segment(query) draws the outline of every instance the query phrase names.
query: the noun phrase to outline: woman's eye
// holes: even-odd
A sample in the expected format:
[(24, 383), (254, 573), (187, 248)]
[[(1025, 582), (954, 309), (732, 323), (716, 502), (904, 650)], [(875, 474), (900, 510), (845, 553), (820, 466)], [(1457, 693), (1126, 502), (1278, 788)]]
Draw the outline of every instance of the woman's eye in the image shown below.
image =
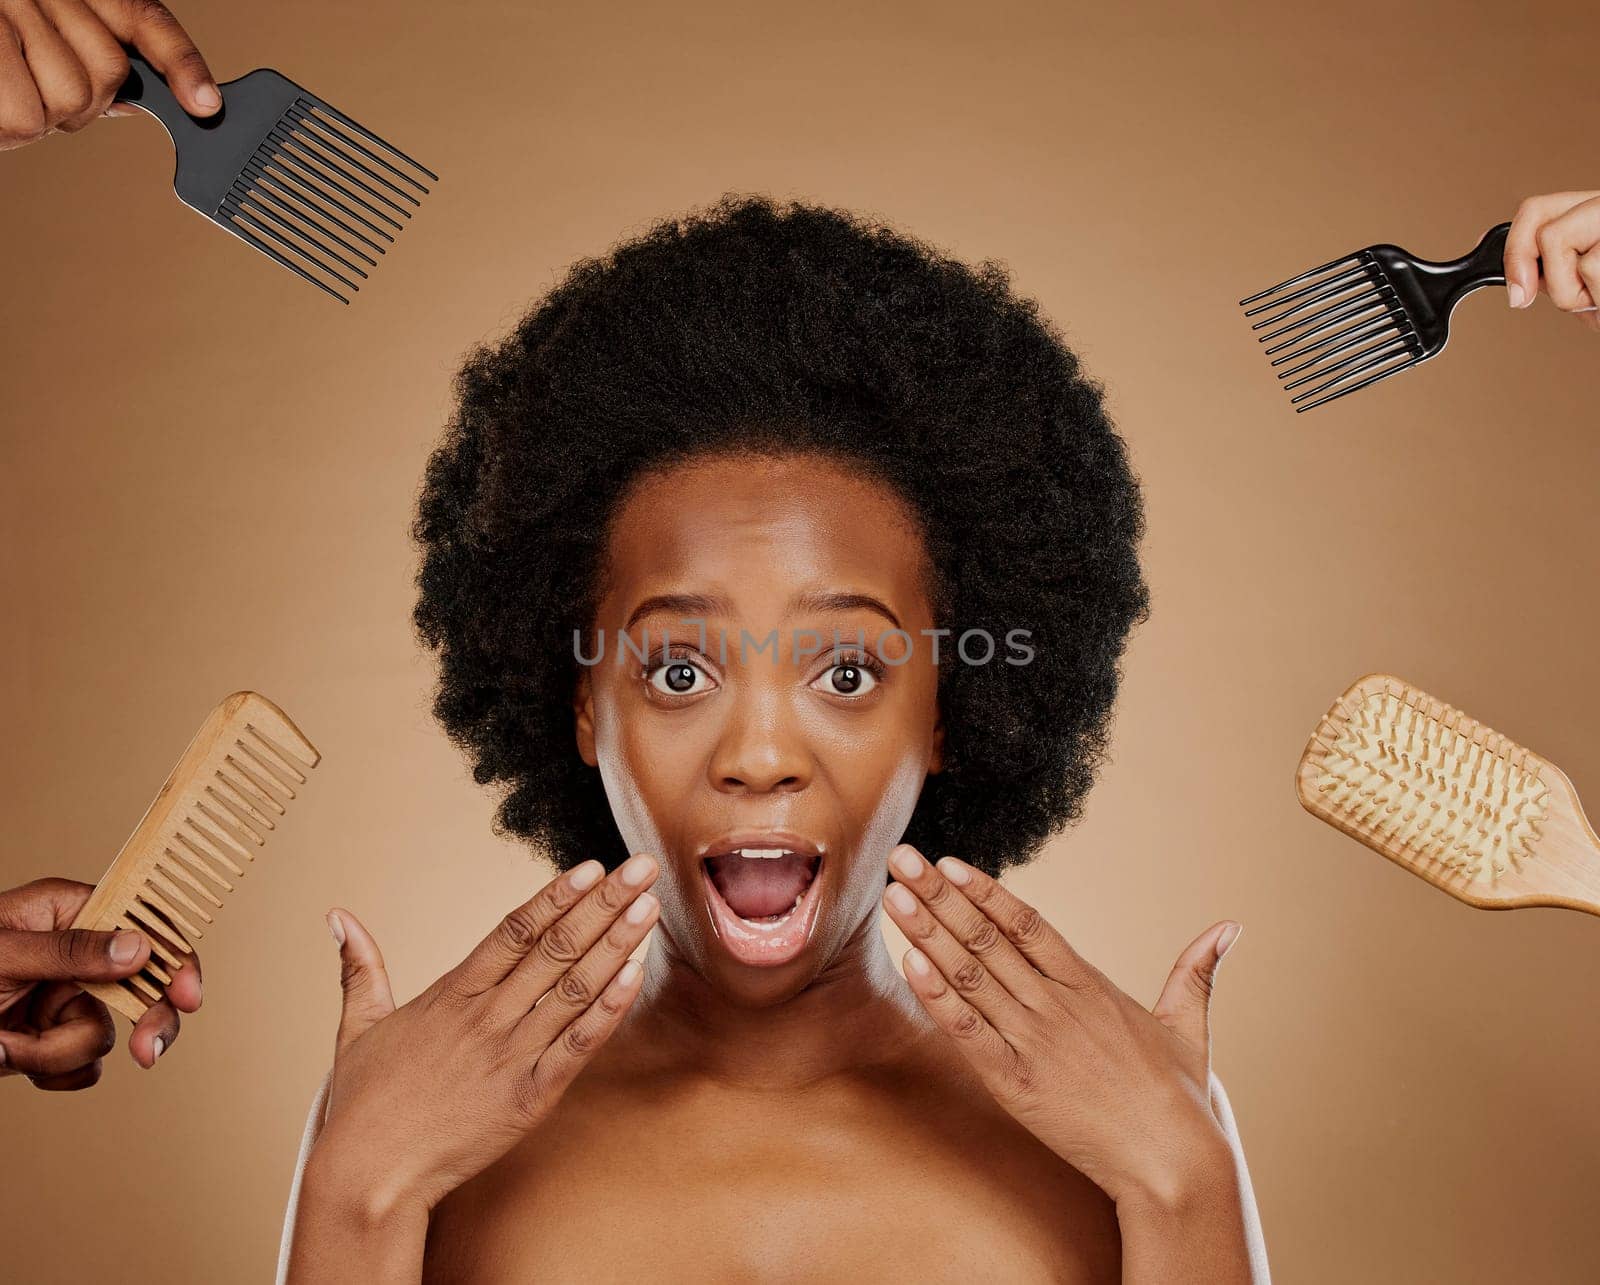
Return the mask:
[(875, 675), (864, 666), (849, 662), (843, 662), (830, 666), (821, 679), (830, 691), (836, 694), (848, 696), (859, 696), (874, 689), (878, 681)]
[(650, 683), (657, 690), (669, 695), (692, 695), (708, 689), (706, 685), (696, 688), (696, 679), (706, 679), (709, 685), (709, 677), (693, 663), (684, 659), (671, 659), (653, 667), (649, 676)]

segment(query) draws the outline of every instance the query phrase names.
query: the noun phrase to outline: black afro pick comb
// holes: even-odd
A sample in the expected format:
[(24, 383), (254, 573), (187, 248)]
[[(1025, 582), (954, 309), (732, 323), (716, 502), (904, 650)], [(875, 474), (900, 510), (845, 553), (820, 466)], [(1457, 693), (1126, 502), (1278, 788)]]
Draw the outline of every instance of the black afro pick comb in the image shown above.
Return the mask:
[(220, 85), (224, 106), (210, 118), (188, 116), (157, 72), (136, 53), (129, 51), (130, 75), (115, 97), (157, 116), (171, 137), (176, 150), (175, 192), (186, 204), (275, 261), (345, 303), (379, 261), (430, 190), (421, 177), (437, 182), (437, 176), (366, 128), (274, 70), (262, 68)]

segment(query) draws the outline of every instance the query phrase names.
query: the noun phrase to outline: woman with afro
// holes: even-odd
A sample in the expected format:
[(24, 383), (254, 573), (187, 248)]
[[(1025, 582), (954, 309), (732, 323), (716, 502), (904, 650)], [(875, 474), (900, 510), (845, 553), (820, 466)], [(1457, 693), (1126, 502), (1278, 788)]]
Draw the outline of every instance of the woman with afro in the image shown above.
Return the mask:
[[(574, 267), (501, 343), (475, 351), (459, 374), (454, 416), (429, 465), (414, 531), (423, 551), (415, 623), (442, 666), (435, 711), (484, 784), (502, 789), (498, 825), (552, 861), (560, 873), (423, 993), (397, 1008), (374, 939), (348, 910), (330, 912), (346, 989), (335, 1064), (309, 1120), (280, 1261), (280, 1280), (1232, 1281), (1265, 1279), (1266, 1261), (1237, 1131), (1209, 1063), (1208, 1004), (1213, 973), (1239, 926), (1218, 922), (1183, 951), (1153, 1011), (1119, 990), (998, 878), (1078, 817), (1104, 748), (1127, 634), (1145, 613), (1140, 492), (1097, 386), (1034, 303), (1015, 297), (999, 264), (966, 267), (912, 238), (845, 211), (732, 195)], [(880, 912), (913, 944), (897, 965), (883, 942)]]

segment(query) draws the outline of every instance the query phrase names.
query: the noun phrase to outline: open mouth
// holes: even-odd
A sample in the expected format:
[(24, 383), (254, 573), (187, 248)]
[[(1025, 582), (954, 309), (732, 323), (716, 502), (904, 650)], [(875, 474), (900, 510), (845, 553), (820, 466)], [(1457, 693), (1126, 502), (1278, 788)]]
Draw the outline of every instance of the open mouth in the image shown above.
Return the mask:
[(713, 926), (720, 940), (738, 961), (765, 967), (787, 962), (802, 951), (816, 921), (822, 854), (789, 848), (748, 845), (705, 856), (701, 861)]

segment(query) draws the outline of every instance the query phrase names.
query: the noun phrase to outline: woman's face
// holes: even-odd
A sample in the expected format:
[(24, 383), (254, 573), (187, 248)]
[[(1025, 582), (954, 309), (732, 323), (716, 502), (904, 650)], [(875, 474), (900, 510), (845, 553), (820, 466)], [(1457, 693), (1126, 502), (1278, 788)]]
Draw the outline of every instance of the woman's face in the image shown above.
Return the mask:
[[(579, 753), (599, 771), (626, 847), (660, 857), (661, 926), (678, 955), (727, 996), (752, 1006), (779, 1002), (807, 986), (874, 917), (884, 887), (887, 855), (909, 822), (927, 773), (940, 771), (943, 734), (938, 715), (932, 607), (924, 585), (926, 549), (909, 511), (891, 491), (843, 462), (816, 455), (700, 458), (640, 482), (611, 525), (608, 580), (594, 622), (605, 646), (600, 663), (581, 665), (576, 701)], [(583, 652), (592, 661), (602, 640), (591, 636)]]

